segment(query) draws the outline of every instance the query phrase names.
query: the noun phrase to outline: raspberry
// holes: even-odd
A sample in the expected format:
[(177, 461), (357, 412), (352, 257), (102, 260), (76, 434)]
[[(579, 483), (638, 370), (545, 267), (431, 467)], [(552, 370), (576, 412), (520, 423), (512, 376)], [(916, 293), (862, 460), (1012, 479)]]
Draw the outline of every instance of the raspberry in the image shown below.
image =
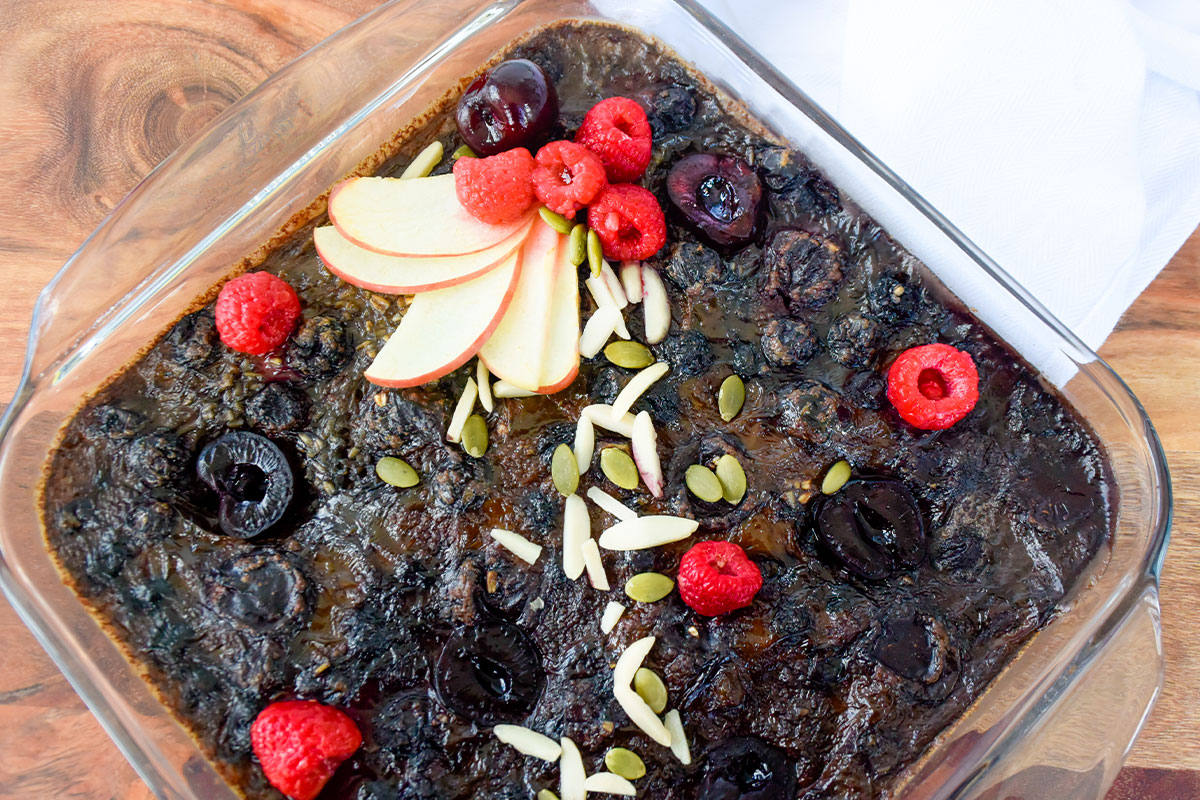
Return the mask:
[(690, 548), (681, 560), (677, 580), (678, 589), (684, 602), (698, 613), (707, 616), (717, 616), (749, 605), (763, 582), (761, 572), (738, 545), (725, 541), (710, 541), (699, 543)]
[(567, 141), (554, 141), (542, 147), (536, 155), (536, 165), (532, 177), (537, 198), (550, 209), (570, 219), (574, 218), (577, 211), (591, 202), (607, 183), (604, 165), (596, 155), (583, 146)]
[(949, 428), (962, 419), (973, 409), (978, 400), (978, 373), (970, 355), (945, 344), (929, 344), (911, 348), (903, 352), (890, 367), (887, 377), (887, 396), (902, 418), (915, 427), (926, 430), (939, 430)]
[(527, 148), (515, 148), (486, 158), (460, 158), (454, 163), (453, 171), (458, 200), (468, 212), (481, 221), (491, 224), (501, 224), (517, 219), (530, 208), (535, 199), (532, 177), (535, 163)]
[(339, 765), (353, 754), (362, 743), (362, 737), (354, 722), (339, 710), (308, 699), (272, 703), (260, 712), (250, 728), (252, 748), (269, 782), (284, 794), (295, 800), (311, 800), (317, 796)]
[(612, 97), (599, 102), (587, 112), (575, 137), (575, 141), (595, 153), (605, 165), (609, 181), (614, 183), (634, 181), (643, 174), (651, 158), (652, 142), (652, 131), (645, 112), (636, 101), (624, 97)]
[(654, 195), (642, 187), (631, 184), (616, 184), (605, 187), (592, 203), (588, 212), (588, 221), (602, 243), (604, 255), (611, 260), (619, 261), (648, 259), (666, 243), (666, 226), (664, 214)]
[(253, 272), (233, 278), (221, 288), (215, 307), (215, 323), (221, 341), (230, 348), (247, 354), (261, 354), (271, 351), (283, 343), (292, 331), (300, 314), (300, 302), (296, 293), (287, 282), (267, 272)]

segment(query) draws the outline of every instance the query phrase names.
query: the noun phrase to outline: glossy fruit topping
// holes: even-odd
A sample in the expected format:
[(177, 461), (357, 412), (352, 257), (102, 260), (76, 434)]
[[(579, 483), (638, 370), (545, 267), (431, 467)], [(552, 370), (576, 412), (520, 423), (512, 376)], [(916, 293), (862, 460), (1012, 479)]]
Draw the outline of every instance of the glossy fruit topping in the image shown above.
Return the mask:
[(916, 566), (924, 558), (927, 546), (925, 527), (919, 507), (909, 490), (900, 482), (889, 478), (869, 477), (849, 480), (833, 494), (818, 498), (813, 508), (813, 526), (819, 544), (836, 562), (858, 576), (874, 580), (886, 578), (898, 569)]
[(209, 587), (209, 598), (215, 608), (225, 617), (254, 632), (266, 632), (303, 618), (308, 608), (306, 593), (308, 583), (294, 565), (281, 554), (265, 550), (236, 557), (223, 564)]
[(161, 487), (173, 483), (186, 468), (190, 455), (187, 446), (175, 432), (165, 428), (159, 428), (138, 437), (129, 442), (124, 451), (125, 468), (134, 482), (146, 487)]
[(599, 157), (583, 146), (569, 141), (556, 141), (543, 146), (535, 157), (536, 164), (532, 178), (537, 199), (551, 210), (572, 220), (580, 209), (590, 204), (607, 183), (604, 166)]
[(455, 118), (460, 135), (477, 155), (490, 156), (515, 147), (535, 145), (538, 139), (547, 135), (558, 119), (558, 100), (553, 82), (542, 67), (526, 59), (510, 59), (502, 62), (473, 81), (458, 102)]
[(490, 157), (458, 159), (453, 168), (457, 198), (462, 206), (474, 217), (489, 224), (504, 224), (518, 219), (533, 205), (535, 198), (532, 178), (535, 162), (527, 149), (515, 148)]
[(806, 364), (819, 352), (820, 346), (811, 325), (799, 318), (776, 318), (768, 323), (760, 340), (760, 344), (765, 358), (772, 366), (783, 369), (800, 367)]
[(932, 684), (940, 679), (945, 668), (949, 649), (949, 638), (945, 627), (940, 620), (925, 614), (910, 614), (891, 618), (885, 621), (873, 652), (875, 659), (889, 669), (911, 680)]
[(226, 535), (246, 539), (260, 535), (282, 518), (293, 497), (293, 476), (286, 457), (274, 443), (260, 435), (246, 431), (235, 431), (222, 436), (205, 447), (198, 458), (196, 467), (199, 478), (219, 495), (219, 525)]
[(668, 198), (687, 223), (703, 237), (718, 246), (746, 244), (755, 235), (760, 217), (762, 189), (758, 175), (750, 165), (736, 156), (707, 153), (698, 153), (684, 157), (672, 167), (667, 178)]
[(902, 418), (915, 427), (927, 430), (939, 430), (949, 428), (962, 419), (973, 409), (978, 400), (978, 374), (973, 360), (969, 354), (944, 344), (929, 344), (907, 349), (892, 363), (887, 376), (887, 396)]
[(309, 418), (309, 403), (307, 394), (285, 382), (274, 382), (268, 384), (246, 402), (245, 411), (246, 419), (250, 427), (269, 435), (276, 435), (285, 431), (297, 431), (304, 428)]
[(309, 700), (294, 700), (272, 703), (262, 710), (251, 725), (250, 734), (253, 751), (271, 785), (294, 800), (313, 800), (321, 791), (339, 765), (353, 754), (362, 744), (362, 736), (354, 722), (340, 710)]
[(575, 141), (595, 153), (604, 164), (609, 182), (618, 183), (634, 181), (641, 177), (650, 161), (652, 148), (652, 131), (645, 112), (636, 101), (623, 97), (612, 97), (599, 102), (587, 112), (575, 137)]
[(215, 307), (215, 322), (221, 341), (231, 349), (250, 354), (266, 353), (281, 345), (293, 331), (301, 310), (298, 296), (289, 284), (272, 274), (265, 272), (253, 272), (233, 278), (221, 288)]
[(828, 302), (837, 292), (845, 273), (843, 249), (839, 243), (824, 235), (812, 233), (796, 228), (780, 228), (770, 235), (763, 253), (763, 269), (760, 287), (766, 298), (781, 300), (785, 306), (794, 309), (816, 308)]
[(319, 380), (335, 376), (353, 355), (353, 344), (346, 326), (339, 320), (329, 315), (318, 315), (304, 321), (296, 332), (288, 352), (288, 365), (302, 376), (310, 380)]
[(435, 688), (440, 701), (453, 711), (484, 725), (519, 721), (529, 714), (539, 699), (545, 681), (540, 653), (522, 629), (506, 621), (483, 614), (473, 627), (461, 629), (452, 635), (443, 648), (436, 667)]
[(681, 559), (677, 581), (680, 594), (685, 603), (698, 613), (707, 616), (717, 616), (749, 605), (764, 582), (760, 570), (737, 544), (723, 541), (710, 541), (696, 544)]
[(603, 188), (587, 211), (589, 224), (600, 240), (605, 258), (615, 261), (634, 261), (647, 259), (655, 254), (666, 242), (666, 223), (662, 210), (653, 194), (639, 186), (631, 184), (613, 184)]
[(787, 754), (755, 737), (738, 737), (721, 742), (708, 751), (705, 757), (705, 773), (699, 794), (700, 800), (791, 800), (795, 795), (797, 781), (795, 767)]

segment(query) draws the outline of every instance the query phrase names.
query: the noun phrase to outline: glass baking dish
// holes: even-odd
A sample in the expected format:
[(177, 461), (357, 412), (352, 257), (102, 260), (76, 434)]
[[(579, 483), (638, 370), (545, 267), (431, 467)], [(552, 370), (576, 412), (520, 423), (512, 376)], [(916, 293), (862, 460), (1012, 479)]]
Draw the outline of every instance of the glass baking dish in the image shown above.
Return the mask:
[(1108, 450), (1119, 491), (1115, 535), (1108, 563), (1096, 565), (1067, 599), (1062, 614), (1030, 641), (967, 713), (949, 727), (897, 786), (894, 796), (911, 800), (1053, 796), (1065, 800), (1103, 797), (1160, 689), (1163, 669), (1156, 586), (1169, 535), (1170, 491), (1166, 463), (1151, 423), (1123, 381), (943, 217), (751, 48), (690, 0), (395, 0), (355, 22), (293, 62), (223, 114), (200, 136), (167, 159), (120, 204), (42, 292), (35, 310), (22, 382), (0, 425), (0, 578), (5, 594), (158, 797), (213, 800), (235, 796), (58, 574), (45, 549), (36, 508), (37, 483), (57, 431), (82, 399), (117, 371), (244, 258), (270, 243), (284, 220), (323, 211), (325, 191), (341, 177), (371, 164), (381, 147), (513, 38), (561, 18), (610, 19), (660, 38), (783, 138), (802, 149), (935, 274), (1051, 380), (1094, 428)]

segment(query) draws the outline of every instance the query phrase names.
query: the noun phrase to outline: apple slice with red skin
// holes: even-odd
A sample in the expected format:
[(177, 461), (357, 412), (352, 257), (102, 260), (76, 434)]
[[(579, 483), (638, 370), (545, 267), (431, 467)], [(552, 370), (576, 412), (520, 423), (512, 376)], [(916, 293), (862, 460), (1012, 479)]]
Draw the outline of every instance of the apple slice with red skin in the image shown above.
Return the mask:
[(479, 351), (480, 357), (492, 374), (519, 387), (536, 392), (542, 385), (542, 373), (546, 355), (555, 279), (559, 262), (561, 235), (542, 222), (535, 222), (534, 228), (521, 250), (521, 273), (516, 293), (495, 332)]
[(423, 257), (389, 256), (361, 248), (349, 241), (332, 225), (315, 229), (313, 236), (317, 252), (326, 268), (333, 274), (352, 284), (372, 291), (391, 294), (414, 294), (444, 288), (466, 282), (498, 266), (524, 242), (534, 222), (530, 217), (526, 225), (495, 246), (474, 253), (439, 258)]
[(421, 385), (450, 373), (475, 355), (498, 327), (514, 297), (522, 269), (519, 252), (513, 252), (496, 268), (462, 284), (415, 295), (399, 325), (365, 373), (367, 380), (377, 385), (398, 388)]
[(437, 258), (475, 253), (494, 247), (528, 224), (528, 214), (510, 223), (490, 224), (475, 218), (459, 202), (452, 173), (438, 176), (410, 179), (375, 177), (352, 178), (336, 186), (329, 198), (328, 209), (330, 220), (344, 238), (356, 246), (384, 255)]
[(580, 364), (579, 342), (580, 332), (580, 298), (577, 268), (571, 264), (565, 236), (560, 239), (559, 255), (555, 273), (550, 325), (547, 340), (547, 352), (541, 377), (542, 385), (537, 391), (543, 394), (551, 394), (565, 389), (577, 376)]

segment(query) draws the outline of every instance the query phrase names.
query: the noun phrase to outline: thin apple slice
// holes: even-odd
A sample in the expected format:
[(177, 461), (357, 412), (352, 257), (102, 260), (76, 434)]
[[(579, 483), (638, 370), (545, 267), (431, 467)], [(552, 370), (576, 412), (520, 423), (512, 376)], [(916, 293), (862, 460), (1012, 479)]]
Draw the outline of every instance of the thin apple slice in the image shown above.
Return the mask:
[(570, 385), (578, 373), (580, 362), (579, 342), (580, 332), (580, 298), (577, 268), (570, 263), (566, 237), (560, 237), (559, 255), (554, 284), (550, 325), (547, 340), (547, 351), (541, 377), (542, 386), (538, 389), (539, 393), (550, 394), (560, 391)]
[(444, 288), (466, 282), (498, 266), (525, 241), (533, 224), (531, 217), (523, 227), (493, 247), (470, 254), (440, 257), (417, 257), (385, 255), (359, 247), (346, 238), (333, 225), (316, 228), (313, 237), (317, 253), (328, 270), (349, 283), (372, 291), (391, 294), (414, 294)]
[(517, 253), (513, 253), (498, 267), (466, 283), (416, 295), (397, 328), (365, 373), (367, 380), (378, 385), (398, 388), (420, 385), (449, 373), (470, 359), (495, 331), (514, 297), (521, 270), (521, 262)]
[(418, 257), (441, 257), (479, 252), (499, 244), (528, 223), (528, 216), (503, 224), (489, 224), (473, 217), (458, 201), (453, 174), (410, 179), (372, 177), (360, 177), (347, 180), (333, 190), (328, 203), (330, 221), (346, 239), (359, 247), (386, 255)]
[(552, 303), (561, 236), (547, 225), (537, 223), (521, 250), (521, 275), (512, 301), (495, 331), (478, 352), (492, 374), (516, 386), (535, 392), (542, 386), (541, 378), (547, 352), (547, 339), (550, 328)]

